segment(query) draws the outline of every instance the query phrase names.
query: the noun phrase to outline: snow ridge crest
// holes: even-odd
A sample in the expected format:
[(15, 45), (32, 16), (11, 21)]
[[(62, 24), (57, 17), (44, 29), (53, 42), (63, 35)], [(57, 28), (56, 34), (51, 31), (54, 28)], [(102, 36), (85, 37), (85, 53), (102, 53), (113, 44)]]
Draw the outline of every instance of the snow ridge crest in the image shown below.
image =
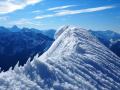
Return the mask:
[(72, 29), (73, 31), (76, 27), (77, 30), (78, 28), (81, 29), (77, 26), (69, 25), (65, 25), (61, 27), (60, 27), (55, 34), (54, 38), (55, 36), (55, 40), (56, 39), (65, 31)]

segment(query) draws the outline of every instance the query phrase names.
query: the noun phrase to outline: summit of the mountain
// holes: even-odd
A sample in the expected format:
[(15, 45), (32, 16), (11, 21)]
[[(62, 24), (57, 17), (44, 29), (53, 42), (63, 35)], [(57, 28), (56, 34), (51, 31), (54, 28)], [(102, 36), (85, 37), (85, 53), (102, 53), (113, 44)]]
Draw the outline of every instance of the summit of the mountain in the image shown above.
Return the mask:
[(20, 32), (22, 30), (16, 25), (15, 25), (10, 28), (8, 29), (12, 32)]

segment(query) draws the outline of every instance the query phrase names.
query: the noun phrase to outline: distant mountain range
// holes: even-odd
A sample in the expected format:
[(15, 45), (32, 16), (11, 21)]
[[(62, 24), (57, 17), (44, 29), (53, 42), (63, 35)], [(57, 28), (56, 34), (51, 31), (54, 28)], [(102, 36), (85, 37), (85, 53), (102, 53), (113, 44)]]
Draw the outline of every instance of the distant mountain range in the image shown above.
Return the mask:
[(50, 38), (54, 38), (54, 35), (56, 31), (55, 29), (41, 30), (40, 30), (33, 28), (29, 29), (31, 28), (21, 28), (23, 29), (18, 28), (15, 24), (13, 27), (9, 28), (8, 29), (12, 32), (21, 32), (21, 30), (28, 31), (30, 31), (43, 34)]
[(16, 26), (14, 26), (11, 28), (0, 27), (0, 66), (2, 70), (6, 70), (10, 68), (11, 66), (15, 67), (13, 66), (18, 62), (18, 60), (20, 65), (24, 65), (30, 56), (32, 58), (38, 53), (40, 55), (44, 52), (50, 47), (54, 40), (55, 39), (50, 38), (49, 35), (47, 36), (41, 33), (43, 31), (33, 29), (23, 28), (21, 29)]

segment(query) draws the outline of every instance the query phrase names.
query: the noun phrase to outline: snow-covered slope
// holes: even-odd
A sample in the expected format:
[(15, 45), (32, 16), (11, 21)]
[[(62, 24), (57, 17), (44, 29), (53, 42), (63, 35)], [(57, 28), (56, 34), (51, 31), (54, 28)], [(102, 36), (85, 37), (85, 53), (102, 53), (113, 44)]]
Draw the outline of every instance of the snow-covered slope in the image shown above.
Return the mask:
[(98, 38), (98, 40), (111, 50), (113, 52), (120, 57), (120, 42), (119, 44), (120, 40), (120, 34), (116, 32), (108, 30), (104, 31), (97, 31), (89, 30), (89, 32), (97, 38)]
[(10, 70), (6, 72), (1, 72), (0, 75), (0, 90), (52, 90), (119, 90), (120, 88), (120, 58), (118, 57), (103, 45), (94, 37), (85, 30), (77, 27), (70, 26), (66, 26), (62, 28), (56, 33), (56, 39), (50, 49), (41, 56), (39, 57), (36, 56), (32, 62), (28, 61), (24, 66), (25, 67), (18, 67), (18, 63), (16, 66), (14, 70)]

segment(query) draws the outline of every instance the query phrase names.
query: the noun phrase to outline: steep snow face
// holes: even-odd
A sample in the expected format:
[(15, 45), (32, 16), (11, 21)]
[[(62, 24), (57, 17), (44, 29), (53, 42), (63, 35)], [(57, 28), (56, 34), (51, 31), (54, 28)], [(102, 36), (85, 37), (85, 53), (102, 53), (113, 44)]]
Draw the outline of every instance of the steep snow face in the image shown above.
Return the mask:
[(67, 26), (67, 28), (62, 28), (62, 30), (58, 31), (55, 42), (52, 45), (50, 49), (41, 56), (39, 57), (36, 56), (32, 62), (28, 61), (24, 66), (25, 67), (18, 67), (18, 63), (16, 66), (14, 70), (10, 70), (6, 72), (2, 72), (0, 75), (0, 89), (3, 90), (9, 89), (10, 90), (62, 90), (119, 90), (120, 88), (120, 58), (118, 57), (113, 53), (109, 50), (90, 34), (85, 30), (78, 27), (75, 27)]

